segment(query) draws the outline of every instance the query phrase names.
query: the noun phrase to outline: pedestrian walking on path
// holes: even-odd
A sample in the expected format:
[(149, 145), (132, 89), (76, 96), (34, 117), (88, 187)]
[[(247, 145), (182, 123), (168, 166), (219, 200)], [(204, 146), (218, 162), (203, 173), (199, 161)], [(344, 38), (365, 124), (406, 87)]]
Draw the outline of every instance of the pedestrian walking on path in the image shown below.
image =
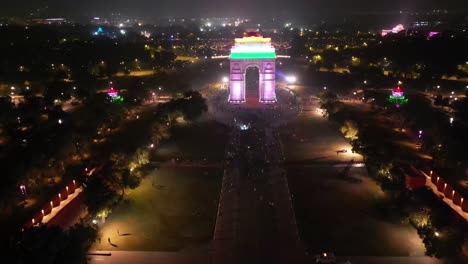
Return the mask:
[(111, 244), (111, 241), (109, 236), (108, 239), (108, 243)]
[(119, 236), (120, 234), (119, 233), (119, 229), (117, 229), (117, 232)]

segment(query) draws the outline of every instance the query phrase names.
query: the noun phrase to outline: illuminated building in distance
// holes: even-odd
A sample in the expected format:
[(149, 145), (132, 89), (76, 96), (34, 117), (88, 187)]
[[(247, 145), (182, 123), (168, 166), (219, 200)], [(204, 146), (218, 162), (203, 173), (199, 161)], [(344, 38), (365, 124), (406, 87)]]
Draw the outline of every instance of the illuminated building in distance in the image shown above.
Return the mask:
[(400, 32), (405, 30), (404, 26), (401, 24), (396, 25), (394, 28), (393, 28), (390, 30), (382, 30), (382, 34), (381, 32), (382, 37), (383, 37), (389, 34), (396, 34)]
[(231, 50), (230, 57), (230, 72), (229, 87), (230, 89), (229, 102), (237, 104), (246, 102), (246, 70), (251, 67), (255, 67), (258, 68), (259, 74), (259, 102), (268, 104), (276, 102), (276, 95), (275, 91), (276, 85), (275, 69), (276, 57), (276, 53), (274, 48), (271, 43), (271, 38), (265, 38), (257, 32), (248, 32), (244, 34), (243, 38), (235, 38), (235, 44)]

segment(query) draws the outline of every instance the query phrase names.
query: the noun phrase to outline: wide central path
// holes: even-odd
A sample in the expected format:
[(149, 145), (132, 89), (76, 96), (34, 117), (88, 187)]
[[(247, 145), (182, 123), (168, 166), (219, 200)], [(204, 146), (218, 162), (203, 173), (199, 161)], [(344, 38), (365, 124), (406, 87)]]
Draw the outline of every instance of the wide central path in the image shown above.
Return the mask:
[[(283, 166), (283, 156), (278, 136), (274, 128), (268, 125), (268, 118), (275, 112), (267, 112), (265, 116), (259, 119), (254, 110), (248, 110), (244, 115), (244, 121), (250, 124), (249, 130), (239, 130), (234, 124), (226, 155), (226, 161), (223, 181), (214, 236), (213, 253), (213, 263), (299, 263), (303, 261), (305, 254), (299, 238), (288, 185)], [(251, 113), (252, 119), (248, 119)]]

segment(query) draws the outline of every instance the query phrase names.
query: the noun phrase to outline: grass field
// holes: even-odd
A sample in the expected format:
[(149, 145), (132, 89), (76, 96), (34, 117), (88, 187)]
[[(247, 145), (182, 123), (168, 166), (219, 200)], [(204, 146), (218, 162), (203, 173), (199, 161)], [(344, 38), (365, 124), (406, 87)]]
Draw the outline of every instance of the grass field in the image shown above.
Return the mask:
[(181, 124), (171, 128), (171, 138), (164, 140), (158, 148), (156, 155), (157, 160), (163, 161), (177, 158), (183, 161), (195, 161), (194, 165), (186, 167), (172, 166), (162, 166), (159, 170), (148, 175), (137, 189), (128, 191), (123, 202), (114, 209), (101, 229), (101, 240), (92, 247), (96, 250), (127, 250), (150, 251), (173, 251), (194, 249), (203, 250), (207, 244), (212, 238), (215, 222), (222, 177), (221, 169), (209, 167), (198, 166), (196, 162), (205, 161), (220, 164), (223, 158), (227, 131), (226, 127), (208, 119), (203, 119), (197, 122)]
[(227, 140), (228, 132), (228, 128), (225, 126), (209, 119), (204, 119), (192, 124), (182, 124), (172, 128), (171, 131), (171, 138), (162, 141), (158, 149), (156, 157), (159, 160), (166, 160), (174, 158), (178, 158), (182, 160), (209, 161), (221, 162), (224, 158), (224, 154), (225, 144)]
[[(165, 168), (153, 173), (147, 177), (137, 189), (129, 191), (124, 200), (111, 214), (101, 230), (101, 242), (96, 243), (93, 248), (100, 250), (128, 250), (151, 251), (172, 251), (196, 247), (211, 240), (214, 227), (221, 179), (220, 171), (211, 169), (177, 168)], [(107, 242), (109, 237), (114, 246)]]

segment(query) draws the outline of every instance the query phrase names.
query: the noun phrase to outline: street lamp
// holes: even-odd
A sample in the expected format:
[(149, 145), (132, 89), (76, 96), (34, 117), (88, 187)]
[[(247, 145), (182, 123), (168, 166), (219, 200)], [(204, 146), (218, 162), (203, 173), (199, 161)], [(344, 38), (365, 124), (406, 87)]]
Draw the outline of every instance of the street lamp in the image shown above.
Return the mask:
[(328, 89), (326, 88), (328, 87), (323, 87), (324, 90)]
[(422, 136), (423, 131), (421, 129), (418, 134), (418, 137), (421, 138)]

